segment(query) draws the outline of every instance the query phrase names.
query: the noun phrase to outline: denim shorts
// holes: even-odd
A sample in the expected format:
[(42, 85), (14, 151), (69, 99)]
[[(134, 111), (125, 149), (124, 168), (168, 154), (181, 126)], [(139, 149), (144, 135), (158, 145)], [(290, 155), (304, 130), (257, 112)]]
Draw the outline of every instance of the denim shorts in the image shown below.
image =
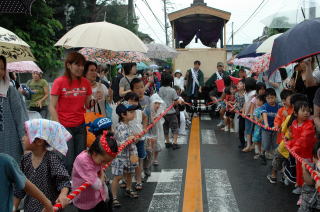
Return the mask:
[(139, 158), (141, 159), (145, 159), (146, 155), (146, 149), (144, 144), (145, 142), (145, 140), (139, 140), (136, 144), (138, 155)]
[(253, 131), (254, 124), (249, 120), (247, 119), (245, 119), (245, 135), (252, 135)]

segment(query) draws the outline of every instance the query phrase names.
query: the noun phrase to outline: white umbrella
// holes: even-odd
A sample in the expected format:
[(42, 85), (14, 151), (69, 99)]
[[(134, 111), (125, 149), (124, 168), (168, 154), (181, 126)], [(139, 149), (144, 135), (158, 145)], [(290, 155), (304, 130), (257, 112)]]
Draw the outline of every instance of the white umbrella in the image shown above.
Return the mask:
[(38, 66), (35, 62), (31, 61), (22, 61), (18, 62), (12, 62), (7, 64), (7, 69), (9, 72), (24, 73), (34, 73), (34, 72), (38, 73), (42, 73), (41, 69)]
[(147, 57), (157, 59), (164, 60), (169, 58), (173, 58), (177, 56), (178, 54), (178, 52), (174, 49), (165, 45), (154, 43), (149, 43), (151, 44), (147, 44), (148, 49), (147, 56)]
[(281, 33), (277, 34), (276, 34), (272, 36), (271, 36), (268, 38), (257, 48), (256, 53), (271, 53), (272, 51), (273, 44), (275, 39), (281, 35), (283, 34)]
[(66, 33), (54, 46), (61, 46), (67, 48), (78, 48), (82, 47), (97, 48), (109, 50), (114, 51), (128, 51), (147, 52), (147, 48), (144, 44), (135, 34), (128, 30), (120, 26), (116, 25), (106, 22), (94, 22), (92, 23), (82, 24), (75, 27)]
[(4, 28), (0, 27), (0, 55), (6, 56), (7, 62), (22, 61), (34, 61), (35, 59), (32, 53), (31, 54), (30, 46), (15, 34), (12, 32)]

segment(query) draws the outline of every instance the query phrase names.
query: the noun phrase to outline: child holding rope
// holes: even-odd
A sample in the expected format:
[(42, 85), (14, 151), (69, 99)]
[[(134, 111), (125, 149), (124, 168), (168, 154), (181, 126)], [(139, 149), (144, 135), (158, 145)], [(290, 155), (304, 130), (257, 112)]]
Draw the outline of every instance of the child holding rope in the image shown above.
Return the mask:
[(228, 87), (224, 91), (226, 95), (225, 99), (226, 105), (226, 111), (224, 117), (225, 124), (224, 131), (227, 132), (230, 130), (230, 132), (235, 132), (234, 125), (233, 121), (235, 116), (235, 112), (231, 110), (234, 106), (235, 102), (235, 94), (237, 90), (235, 89), (237, 89), (235, 85), (232, 85)]
[[(242, 79), (237, 85), (237, 91), (235, 95), (236, 100), (235, 109), (239, 111), (240, 112), (242, 111), (245, 101), (245, 79)], [(245, 147), (245, 118), (239, 115), (238, 117), (239, 121), (239, 137), (240, 145), (238, 146), (241, 150), (242, 149)]]
[(118, 151), (117, 143), (113, 137), (113, 133), (108, 131), (111, 129), (111, 120), (107, 118), (97, 118), (94, 122), (90, 123), (90, 127), (89, 131), (96, 135), (96, 139), (89, 149), (80, 153), (75, 160), (72, 173), (72, 186), (74, 190), (80, 186), (86, 181), (92, 185), (80, 193), (73, 201), (74, 206), (78, 209), (79, 212), (83, 212), (90, 211), (90, 212), (111, 211), (112, 209), (110, 198), (111, 198), (106, 183), (106, 177), (104, 171), (104, 166), (115, 158)]
[[(254, 146), (255, 144), (256, 153), (254, 157), (254, 159), (258, 159), (261, 154), (261, 136), (262, 128), (258, 125), (254, 125), (254, 129), (252, 139)], [(263, 95), (259, 95), (255, 97), (255, 103), (256, 107), (253, 114), (255, 121), (262, 123), (263, 119), (262, 118), (262, 105), (264, 105), (266, 101), (265, 96)]]
[[(21, 163), (21, 170), (32, 183), (38, 187), (51, 202), (52, 204), (61, 202), (63, 209), (68, 203), (67, 195), (71, 187), (69, 174), (59, 156), (54, 152), (48, 150), (50, 147), (64, 155), (68, 152), (67, 141), (71, 139), (71, 135), (60, 123), (44, 119), (34, 119), (25, 122), (25, 130), (26, 134), (23, 138), (24, 149), (31, 152), (25, 154), (22, 158)], [(39, 201), (37, 201), (32, 197), (28, 195), (22, 190), (15, 190), (15, 198), (14, 205), (17, 209), (21, 200), (26, 196), (24, 203), (24, 211), (29, 212), (38, 212), (42, 211), (43, 207)]]
[[(132, 198), (138, 198), (138, 194), (132, 190), (132, 176), (135, 172), (135, 169), (138, 165), (138, 161), (139, 161), (137, 149), (135, 143), (128, 145), (112, 162), (112, 173), (114, 176), (112, 183), (113, 207), (121, 207), (120, 203), (117, 199), (117, 197), (119, 182), (123, 177), (126, 179), (126, 195)], [(117, 106), (116, 111), (119, 117), (119, 123), (116, 127), (115, 132), (115, 138), (119, 146), (125, 144), (126, 141), (135, 139), (134, 133), (131, 126), (130, 126), (129, 122), (135, 119), (136, 115), (136, 109), (139, 108), (135, 105), (131, 105), (126, 101), (121, 103)]]
[[(313, 147), (316, 142), (316, 135), (314, 123), (312, 119), (310, 119), (310, 110), (308, 102), (300, 102), (295, 102), (294, 109), (294, 113), (297, 119), (293, 121), (290, 128), (292, 136), (292, 139), (288, 141), (287, 146), (293, 151), (301, 157), (305, 159), (312, 159), (312, 151)], [(298, 189), (301, 188), (304, 182), (303, 177), (302, 169), (302, 165), (298, 160), (296, 163), (296, 182)]]

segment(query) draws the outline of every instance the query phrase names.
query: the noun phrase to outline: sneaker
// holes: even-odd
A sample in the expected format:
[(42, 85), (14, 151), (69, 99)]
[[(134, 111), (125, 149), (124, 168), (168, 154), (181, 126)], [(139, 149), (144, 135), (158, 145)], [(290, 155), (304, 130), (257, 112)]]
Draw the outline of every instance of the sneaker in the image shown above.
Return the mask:
[(296, 187), (292, 192), (293, 194), (300, 195), (302, 190), (301, 187)]
[(222, 129), (223, 130), (226, 132), (229, 132), (229, 128), (227, 126)]
[(221, 127), (224, 126), (224, 121), (222, 119), (217, 125), (217, 127)]
[(234, 128), (230, 128), (230, 132), (233, 133), (235, 132), (235, 129)]
[(221, 104), (218, 104), (215, 110), (215, 112), (216, 112), (220, 111), (221, 107)]
[(267, 165), (267, 163), (266, 158), (264, 154), (260, 155), (260, 157), (262, 166), (263, 165)]
[(266, 152), (265, 156), (267, 160), (273, 160), (273, 154), (272, 154), (268, 152)]
[(267, 175), (267, 178), (271, 184), (276, 184), (277, 182), (277, 178), (272, 177), (271, 175)]
[(165, 147), (167, 148), (171, 148), (172, 146), (172, 144), (170, 143), (165, 143)]
[(173, 150), (180, 149), (181, 148), (180, 145), (176, 144), (173, 144), (172, 147)]
[(259, 159), (260, 155), (258, 154), (257, 154), (252, 158), (255, 160)]

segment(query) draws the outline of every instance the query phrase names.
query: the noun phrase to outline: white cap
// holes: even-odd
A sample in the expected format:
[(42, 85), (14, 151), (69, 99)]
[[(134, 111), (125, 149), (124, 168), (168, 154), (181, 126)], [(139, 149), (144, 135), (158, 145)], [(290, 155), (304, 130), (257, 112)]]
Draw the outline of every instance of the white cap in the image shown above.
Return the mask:
[(182, 74), (181, 70), (177, 69), (175, 72), (175, 74), (178, 73)]

